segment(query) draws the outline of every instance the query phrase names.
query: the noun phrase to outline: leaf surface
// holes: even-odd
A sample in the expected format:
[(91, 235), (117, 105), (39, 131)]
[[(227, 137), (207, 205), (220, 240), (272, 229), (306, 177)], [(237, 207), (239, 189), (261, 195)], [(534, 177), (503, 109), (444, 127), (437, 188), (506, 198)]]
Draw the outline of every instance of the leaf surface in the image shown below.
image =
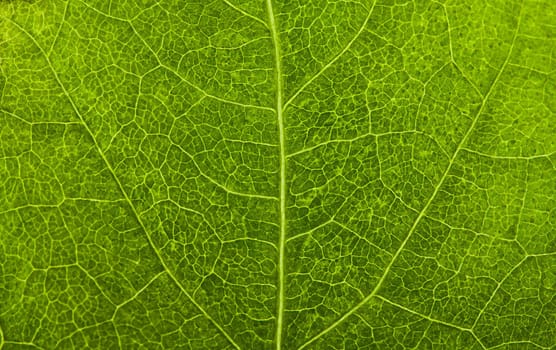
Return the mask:
[(549, 349), (556, 346), (556, 123), (556, 2), (548, 0), (434, 1), (346, 0), (163, 0), (157, 1), (14, 0), (0, 1), (0, 349)]

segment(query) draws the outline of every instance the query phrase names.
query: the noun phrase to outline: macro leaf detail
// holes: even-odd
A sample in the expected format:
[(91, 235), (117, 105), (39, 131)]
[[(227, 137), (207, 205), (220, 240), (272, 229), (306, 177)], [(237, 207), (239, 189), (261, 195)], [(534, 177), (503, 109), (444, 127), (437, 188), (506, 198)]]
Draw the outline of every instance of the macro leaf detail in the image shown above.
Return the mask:
[(548, 0), (291, 0), (113, 0), (0, 0), (0, 349), (553, 349), (556, 345), (556, 50), (556, 2)]

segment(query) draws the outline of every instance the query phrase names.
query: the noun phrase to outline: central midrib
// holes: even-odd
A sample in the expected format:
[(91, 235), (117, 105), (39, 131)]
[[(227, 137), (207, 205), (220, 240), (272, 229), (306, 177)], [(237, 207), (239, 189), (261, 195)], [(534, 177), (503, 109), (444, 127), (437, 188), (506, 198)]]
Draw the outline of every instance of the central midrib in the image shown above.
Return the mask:
[(277, 304), (276, 327), (275, 338), (276, 350), (282, 349), (282, 334), (285, 304), (285, 265), (284, 261), (285, 257), (286, 227), (286, 195), (287, 191), (286, 180), (286, 161), (285, 138), (283, 112), (283, 91), (282, 72), (279, 34), (276, 23), (273, 7), (272, 0), (266, 0), (267, 9), (270, 31), (274, 48), (276, 96), (275, 97), (277, 122), (278, 126), (279, 136), (280, 170), (280, 184), (279, 188), (280, 206), (280, 227), (278, 249), (278, 285)]

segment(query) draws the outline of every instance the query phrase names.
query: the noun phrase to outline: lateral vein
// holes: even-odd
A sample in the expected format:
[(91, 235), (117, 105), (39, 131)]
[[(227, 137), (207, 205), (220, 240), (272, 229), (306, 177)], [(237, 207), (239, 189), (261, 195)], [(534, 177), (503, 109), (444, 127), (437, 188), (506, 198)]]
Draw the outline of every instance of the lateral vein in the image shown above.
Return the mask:
[(122, 183), (113, 168), (96, 139), (93, 132), (84, 118), (73, 99), (59, 77), (58, 73), (55, 69), (48, 55), (33, 36), (24, 28), (16, 22), (9, 18), (5, 18), (29, 38), (38, 49), (44, 57), (54, 77), (56, 82), (68, 100), (73, 109), (92, 141), (96, 150), (103, 161), (125, 200), (129, 206), (139, 225), (145, 233), (148, 242), (164, 269), (178, 288), (195, 306), (220, 332), (235, 349), (241, 349), (238, 345), (228, 333), (224, 329), (192, 296), (179, 281), (167, 264), (155, 244), (133, 203), (124, 188)]
[(311, 338), (298, 348), (298, 350), (304, 349), (330, 331), (346, 320), (358, 310), (376, 296), (394, 264), (413, 235), (422, 219), (425, 217), (429, 207), (436, 197), (447, 177), (458, 155), (465, 145), (476, 125), (492, 93), (507, 65), (511, 57), (520, 25), (521, 19), (521, 9), (511, 45), (505, 60), (501, 66), (498, 73), (490, 85), (489, 89), (482, 100), (481, 104), (470, 125), (463, 137), (457, 146), (444, 171), (438, 183), (434, 188), (433, 192), (417, 216), (403, 241), (384, 270), (373, 290), (368, 295), (329, 326)]

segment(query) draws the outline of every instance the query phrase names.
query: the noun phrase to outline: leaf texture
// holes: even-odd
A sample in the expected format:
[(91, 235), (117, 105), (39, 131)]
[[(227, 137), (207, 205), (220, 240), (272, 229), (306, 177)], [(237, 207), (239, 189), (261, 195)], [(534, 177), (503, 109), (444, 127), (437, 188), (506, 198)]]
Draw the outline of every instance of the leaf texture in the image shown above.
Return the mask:
[(556, 2), (549, 0), (157, 0), (31, 0), (0, 1), (0, 349), (553, 349), (556, 344)]

